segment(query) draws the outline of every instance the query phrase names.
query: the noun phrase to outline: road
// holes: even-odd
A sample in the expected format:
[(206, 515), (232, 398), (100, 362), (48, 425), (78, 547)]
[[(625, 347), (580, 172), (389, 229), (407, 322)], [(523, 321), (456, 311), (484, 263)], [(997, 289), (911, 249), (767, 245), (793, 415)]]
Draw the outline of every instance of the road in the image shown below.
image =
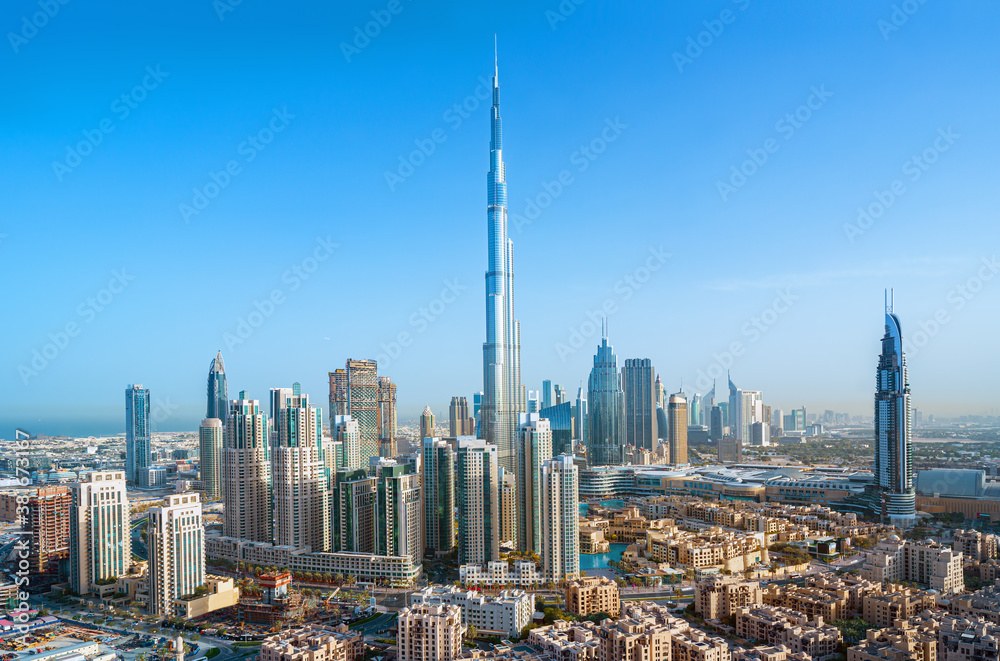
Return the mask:
[(350, 628), (358, 631), (366, 636), (378, 634), (383, 630), (393, 628), (395, 625), (396, 613), (383, 613), (373, 620), (357, 626), (352, 625)]

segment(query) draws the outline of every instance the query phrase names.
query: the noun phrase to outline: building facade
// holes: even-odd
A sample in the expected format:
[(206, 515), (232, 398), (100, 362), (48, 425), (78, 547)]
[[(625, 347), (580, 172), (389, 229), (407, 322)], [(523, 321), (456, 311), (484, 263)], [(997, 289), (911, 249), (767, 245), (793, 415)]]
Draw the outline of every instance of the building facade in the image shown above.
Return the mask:
[(910, 395), (900, 322), (888, 303), (885, 316), (885, 333), (882, 339), (882, 350), (878, 361), (874, 412), (875, 426), (875, 482), (882, 495), (881, 509), (883, 518), (894, 525), (905, 527), (912, 525), (915, 519), (915, 496), (912, 459)]
[(498, 446), (488, 444), (483, 440), (460, 440), (456, 460), (458, 523), (457, 530), (459, 564), (483, 564), (500, 558), (500, 536), (502, 526), (500, 520), (500, 472)]
[(541, 485), (542, 551), (541, 555), (543, 571), (547, 579), (555, 582), (579, 577), (579, 543), (578, 470), (571, 455), (563, 455), (545, 461), (542, 466)]
[(454, 661), (462, 654), (462, 642), (467, 627), (462, 622), (461, 609), (454, 605), (442, 605), (414, 604), (399, 611), (397, 622), (397, 657), (399, 661)]
[(238, 400), (232, 401), (225, 429), (225, 443), (223, 449), (221, 466), (223, 499), (225, 504), (224, 529), (225, 536), (270, 543), (273, 539), (272, 506), (272, 484), (269, 437), (269, 426), (267, 415), (260, 411), (259, 401), (248, 399), (242, 391)]
[(150, 393), (148, 389), (144, 389), (141, 384), (128, 385), (125, 392), (126, 408), (126, 475), (129, 482), (134, 485), (142, 487), (147, 486), (140, 477), (144, 469), (152, 464), (150, 417)]
[(438, 438), (428, 437), (423, 439), (423, 455), (422, 460), (423, 480), (425, 548), (439, 555), (450, 553), (455, 546), (456, 539), (454, 514), (456, 505), (455, 490), (455, 457), (453, 449), (449, 443)]
[(552, 457), (552, 436), (548, 421), (533, 413), (522, 415), (518, 433), (516, 459), (517, 481), (516, 492), (518, 501), (516, 538), (518, 550), (524, 553), (541, 554), (541, 509), (542, 495), (541, 477), (543, 464)]
[(652, 451), (655, 447), (662, 431), (658, 432), (656, 414), (656, 394), (655, 390), (656, 376), (650, 359), (626, 359), (622, 369), (621, 380), (624, 398), (625, 412), (625, 445), (646, 449)]
[(202, 482), (206, 500), (211, 502), (218, 500), (222, 497), (222, 485), (221, 463), (224, 440), (224, 430), (222, 420), (217, 418), (208, 418), (203, 420), (199, 428), (199, 476)]
[(196, 589), (205, 583), (205, 549), (202, 507), (199, 496), (193, 493), (167, 496), (161, 506), (149, 508), (148, 538), (148, 552), (149, 610), (156, 615), (175, 616), (175, 601), (183, 597), (194, 594)]
[(670, 463), (674, 466), (688, 464), (687, 413), (687, 401), (682, 391), (671, 395), (668, 400), (667, 416), (669, 423), (669, 441)]
[(227, 417), (229, 403), (226, 376), (224, 364), (220, 350), (210, 365), (208, 377), (206, 418), (223, 420)]
[(624, 395), (616, 355), (605, 334), (595, 356), (588, 382), (588, 408), (587, 453), (588, 461), (591, 466), (618, 465), (622, 463), (623, 449), (625, 442), (625, 418)]
[(104, 471), (83, 474), (80, 482), (70, 484), (71, 500), (69, 521), (70, 527), (70, 590), (81, 595), (88, 594), (99, 582), (125, 575), (132, 562), (131, 555), (130, 514), (126, 491), (126, 474), (119, 471)]

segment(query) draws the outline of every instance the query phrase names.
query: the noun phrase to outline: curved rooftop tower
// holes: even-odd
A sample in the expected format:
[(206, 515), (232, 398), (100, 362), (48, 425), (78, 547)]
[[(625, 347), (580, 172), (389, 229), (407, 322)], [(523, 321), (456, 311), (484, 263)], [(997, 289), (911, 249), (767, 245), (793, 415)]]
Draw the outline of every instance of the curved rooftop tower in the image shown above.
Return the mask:
[(915, 498), (911, 443), (910, 391), (907, 376), (905, 357), (902, 347), (902, 336), (899, 318), (893, 312), (891, 297), (886, 303), (885, 320), (885, 334), (882, 340), (882, 350), (878, 362), (874, 412), (876, 449), (875, 456), (875, 482), (882, 493), (882, 516), (895, 526), (906, 527), (912, 525), (915, 519)]
[(211, 364), (208, 376), (207, 397), (207, 412), (205, 417), (209, 419), (214, 418), (225, 421), (228, 413), (228, 398), (226, 377), (224, 364), (220, 350)]

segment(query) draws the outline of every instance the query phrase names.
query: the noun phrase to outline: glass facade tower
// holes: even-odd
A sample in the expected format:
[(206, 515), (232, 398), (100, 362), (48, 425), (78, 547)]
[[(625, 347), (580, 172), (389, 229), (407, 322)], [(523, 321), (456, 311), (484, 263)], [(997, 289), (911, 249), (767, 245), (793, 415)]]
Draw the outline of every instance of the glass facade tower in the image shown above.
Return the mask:
[(507, 216), (507, 192), (504, 162), (502, 156), (502, 125), (499, 110), (498, 70), (495, 64), (491, 118), (490, 167), (487, 180), (488, 268), (485, 276), (486, 286), (486, 340), (484, 344), (484, 394), (481, 413), (481, 435), (488, 443), (498, 445), (501, 465), (507, 470), (514, 470), (514, 446), (519, 413), (524, 412), (525, 400), (520, 375), (520, 363), (519, 322), (514, 319), (513, 298), (513, 243), (508, 239)]

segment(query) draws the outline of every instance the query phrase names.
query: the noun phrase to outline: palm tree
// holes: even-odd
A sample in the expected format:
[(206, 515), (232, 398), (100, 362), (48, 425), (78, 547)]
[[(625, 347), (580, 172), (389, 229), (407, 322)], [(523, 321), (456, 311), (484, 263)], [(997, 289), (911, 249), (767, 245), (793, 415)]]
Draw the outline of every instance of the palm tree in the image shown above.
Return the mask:
[(337, 585), (341, 585), (343, 583), (344, 579), (344, 575), (338, 572), (339, 573), (334, 574), (333, 579), (333, 580)]

